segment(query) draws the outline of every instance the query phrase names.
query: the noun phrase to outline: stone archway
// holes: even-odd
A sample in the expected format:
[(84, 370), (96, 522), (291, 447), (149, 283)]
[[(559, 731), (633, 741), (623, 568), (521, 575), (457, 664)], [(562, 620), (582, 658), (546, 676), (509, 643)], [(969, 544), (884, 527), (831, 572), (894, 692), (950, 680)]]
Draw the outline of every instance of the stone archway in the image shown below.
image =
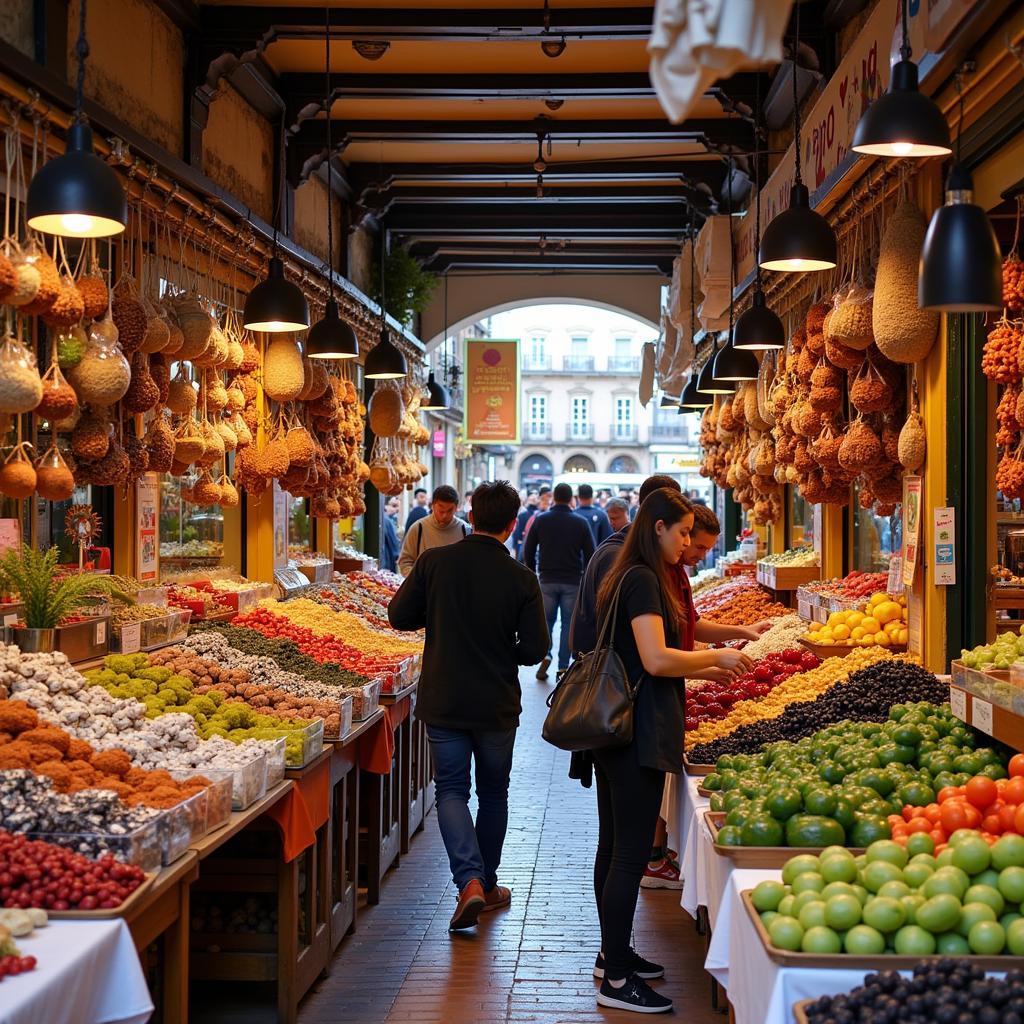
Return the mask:
[[(656, 331), (660, 330), (661, 289), (668, 281), (657, 275), (451, 275), (448, 280), (448, 335), (486, 317), (508, 310), (537, 305), (563, 304), (592, 306), (617, 312), (640, 321)], [(421, 317), (420, 334), (428, 350), (437, 346), (445, 329), (443, 286), (435, 292), (433, 301)]]

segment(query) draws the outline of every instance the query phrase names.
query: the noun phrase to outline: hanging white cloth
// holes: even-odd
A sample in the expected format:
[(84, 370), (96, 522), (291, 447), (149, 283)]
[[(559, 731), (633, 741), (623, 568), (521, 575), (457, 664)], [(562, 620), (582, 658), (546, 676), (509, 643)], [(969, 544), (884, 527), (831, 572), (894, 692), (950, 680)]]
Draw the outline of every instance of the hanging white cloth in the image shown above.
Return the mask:
[(646, 407), (653, 396), (655, 373), (655, 347), (653, 343), (647, 342), (642, 346), (641, 365), (641, 373), (639, 387), (639, 398), (642, 406)]
[(782, 57), (781, 39), (787, 25), (792, 0), (657, 0), (648, 51), (651, 56), (650, 77), (661, 104), (670, 121), (680, 123), (686, 119), (695, 103), (710, 86), (742, 69), (780, 61)]

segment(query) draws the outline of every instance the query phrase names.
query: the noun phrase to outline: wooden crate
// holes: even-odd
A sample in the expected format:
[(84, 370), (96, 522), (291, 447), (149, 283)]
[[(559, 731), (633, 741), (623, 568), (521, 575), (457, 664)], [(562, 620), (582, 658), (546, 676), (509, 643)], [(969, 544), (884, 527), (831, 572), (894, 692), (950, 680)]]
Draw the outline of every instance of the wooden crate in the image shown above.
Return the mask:
[[(815, 643), (804, 637), (799, 637), (798, 642), (822, 660), (833, 657), (848, 657), (854, 650), (863, 649), (855, 645), (824, 645)], [(884, 648), (894, 654), (907, 652), (907, 644), (892, 644)]]
[[(725, 821), (726, 812), (705, 811), (704, 816), (717, 854), (730, 860), (736, 869), (782, 869), (791, 858), (803, 854), (818, 855), (826, 848), (822, 847), (813, 848), (784, 846), (776, 847), (737, 847), (718, 844), (718, 834)], [(849, 848), (854, 857), (865, 852), (863, 848)]]
[(685, 774), (693, 776), (705, 776), (712, 773), (715, 769), (715, 765), (711, 764), (698, 764), (690, 762), (684, 753), (683, 764)]
[(795, 591), (811, 582), (819, 580), (821, 576), (820, 566), (783, 566), (760, 562), (757, 565), (757, 582), (773, 590)]

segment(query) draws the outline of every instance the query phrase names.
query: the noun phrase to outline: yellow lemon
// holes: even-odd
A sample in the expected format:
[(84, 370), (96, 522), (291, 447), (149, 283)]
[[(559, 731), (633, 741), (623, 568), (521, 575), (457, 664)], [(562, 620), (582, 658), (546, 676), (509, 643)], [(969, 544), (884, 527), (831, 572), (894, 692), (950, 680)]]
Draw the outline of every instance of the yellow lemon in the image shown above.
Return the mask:
[(845, 640), (849, 639), (851, 632), (850, 628), (845, 624), (839, 624), (833, 628), (833, 635), (836, 640)]
[(852, 628), (859, 626), (865, 617), (864, 613), (860, 611), (850, 611), (847, 616), (846, 624)]
[(880, 603), (874, 610), (873, 616), (878, 621), (883, 624), (900, 618), (902, 614), (902, 609), (900, 605), (893, 601), (888, 601)]
[(880, 646), (888, 646), (891, 642), (889, 635), (883, 630), (880, 630), (874, 634), (874, 643)]
[(881, 626), (877, 619), (872, 616), (869, 616), (864, 618), (860, 624), (860, 627), (864, 629), (865, 633), (874, 634), (880, 630)]
[(863, 627), (858, 625), (851, 630), (850, 637), (853, 641), (858, 641), (865, 636), (865, 631)]
[(835, 646), (835, 640), (831, 637), (823, 637), (818, 643), (823, 646)]
[(868, 608), (871, 609), (884, 602), (890, 599), (886, 593), (876, 593), (868, 600)]
[(897, 634), (897, 642), (902, 645), (906, 645), (908, 643), (909, 635), (909, 631), (905, 628), (901, 628)]
[(869, 646), (874, 646), (874, 638), (870, 635), (865, 635), (860, 638), (857, 641), (858, 646), (866, 647)]

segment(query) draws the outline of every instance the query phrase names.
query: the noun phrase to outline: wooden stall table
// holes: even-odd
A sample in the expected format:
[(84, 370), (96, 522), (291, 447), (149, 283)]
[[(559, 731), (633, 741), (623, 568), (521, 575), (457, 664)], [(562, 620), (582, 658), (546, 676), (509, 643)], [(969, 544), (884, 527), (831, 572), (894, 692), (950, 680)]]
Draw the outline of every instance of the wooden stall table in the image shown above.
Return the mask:
[[(330, 821), (314, 825), (315, 840), (288, 858), (288, 842), (272, 814), (280, 817), (287, 800), (302, 801), (301, 786), (318, 772), (329, 773), (332, 750), (330, 745), (305, 768), (288, 772), (288, 777), (246, 810), (232, 813), (228, 823), (191, 846), (199, 862), (199, 876), (194, 885), (196, 892), (274, 894), (276, 898), (277, 934), (248, 932), (227, 935), (194, 933), (190, 962), (192, 980), (201, 981), (275, 982), (279, 1022), (294, 1024), (300, 999), (327, 966), (330, 955), (330, 916), (328, 912), (327, 868)], [(248, 835), (259, 857), (244, 849), (225, 849)], [(300, 892), (300, 875), (305, 877), (305, 890)]]
[(328, 909), (330, 924), (330, 946), (333, 953), (345, 936), (355, 930), (357, 921), (360, 830), (359, 823), (359, 805), (360, 774), (358, 740), (384, 718), (385, 710), (379, 707), (366, 719), (356, 723), (345, 737), (332, 743), (330, 790), (330, 822), (328, 848)]
[(157, 991), (153, 993), (155, 1003), (160, 1009), (160, 1019), (166, 1024), (188, 1024), (188, 973), (190, 921), (190, 885), (198, 876), (198, 856), (190, 850), (172, 864), (161, 870), (142, 899), (125, 917), (137, 951), (144, 963), (144, 951), (155, 942), (162, 942), (162, 954), (159, 959)]
[(425, 810), (424, 792), (426, 784), (423, 775), (424, 764), (417, 741), (418, 737), (413, 714), (418, 683), (414, 682), (391, 694), (381, 694), (380, 704), (388, 709), (393, 721), (398, 721), (395, 730), (396, 751), (401, 751), (398, 799), (400, 854), (406, 854), (410, 851), (412, 834), (422, 826)]

